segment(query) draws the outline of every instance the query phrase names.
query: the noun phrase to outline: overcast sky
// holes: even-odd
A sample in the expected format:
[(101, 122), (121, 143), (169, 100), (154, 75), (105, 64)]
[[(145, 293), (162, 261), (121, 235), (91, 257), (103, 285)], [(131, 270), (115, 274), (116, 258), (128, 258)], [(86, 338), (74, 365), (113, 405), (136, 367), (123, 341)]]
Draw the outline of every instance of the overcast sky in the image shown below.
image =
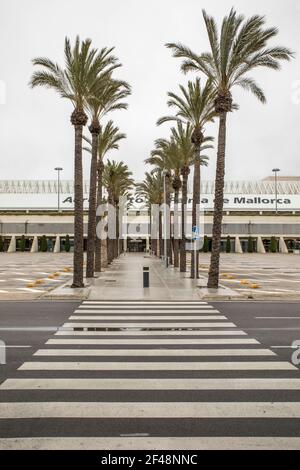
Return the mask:
[[(258, 13), (267, 16), (267, 24), (280, 28), (276, 43), (292, 48), (297, 58), (290, 63), (284, 63), (281, 72), (268, 71), (254, 73), (267, 94), (268, 104), (263, 106), (251, 95), (238, 90), (234, 90), (234, 100), (240, 104), (240, 110), (229, 116), (226, 179), (260, 179), (268, 175), (274, 166), (281, 168), (284, 175), (300, 174), (299, 130), (300, 122), (300, 62), (300, 0), (208, 0), (109, 0), (1, 0), (0, 32), (0, 133), (1, 179), (50, 179), (56, 176), (53, 168), (58, 165), (64, 168), (63, 179), (73, 178), (73, 130), (70, 124), (71, 104), (48, 89), (29, 89), (28, 82), (33, 69), (31, 59), (37, 56), (47, 56), (63, 65), (63, 49), (65, 35), (73, 40), (78, 33), (82, 39), (90, 37), (95, 47), (113, 46), (123, 66), (117, 74), (133, 86), (128, 110), (109, 115), (127, 135), (127, 140), (122, 142), (119, 151), (110, 153), (110, 158), (121, 159), (128, 163), (136, 178), (142, 178), (145, 168), (143, 161), (147, 158), (156, 138), (168, 136), (170, 125), (156, 126), (156, 119), (169, 112), (166, 105), (167, 91), (176, 91), (179, 83), (184, 83), (194, 75), (184, 76), (180, 71), (180, 60), (172, 58), (170, 51), (163, 46), (167, 42), (181, 42), (199, 53), (209, 49), (201, 11), (203, 7), (219, 21), (233, 6), (247, 16)], [(205, 179), (214, 179), (215, 152), (211, 151), (209, 167), (203, 171)], [(85, 177), (88, 177), (89, 156), (84, 154)], [(206, 128), (207, 134), (216, 135), (217, 124)], [(6, 100), (2, 94), (6, 85)]]

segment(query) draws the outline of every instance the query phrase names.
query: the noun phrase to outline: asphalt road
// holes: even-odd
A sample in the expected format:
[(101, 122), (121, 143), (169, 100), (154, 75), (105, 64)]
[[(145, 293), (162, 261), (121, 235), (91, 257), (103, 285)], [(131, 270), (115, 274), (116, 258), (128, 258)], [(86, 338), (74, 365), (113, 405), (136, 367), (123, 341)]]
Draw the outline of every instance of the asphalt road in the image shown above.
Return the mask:
[(284, 360), (291, 360), (292, 351), (291, 346), (294, 341), (300, 341), (300, 302), (255, 302), (217, 302), (212, 304), (217, 308), (240, 328), (266, 346), (269, 347)]
[[(201, 302), (165, 303), (145, 302), (141, 303), (112, 301), (104, 303), (36, 302), (4, 302), (0, 303), (1, 337), (8, 346), (7, 366), (0, 366), (2, 381), (0, 388), (0, 449), (39, 448), (157, 449), (214, 448), (287, 448), (300, 449), (300, 369), (291, 364), (291, 344), (300, 337), (300, 303), (231, 302), (206, 304)], [(4, 328), (24, 328), (19, 331), (9, 331)], [(57, 331), (63, 324), (65, 329)]]
[(6, 345), (6, 365), (0, 365), (0, 382), (2, 381), (17, 369), (24, 361), (29, 360), (33, 353), (43, 345), (65, 321), (79, 304), (78, 302), (44, 301), (2, 301), (0, 304), (0, 340), (4, 341)]

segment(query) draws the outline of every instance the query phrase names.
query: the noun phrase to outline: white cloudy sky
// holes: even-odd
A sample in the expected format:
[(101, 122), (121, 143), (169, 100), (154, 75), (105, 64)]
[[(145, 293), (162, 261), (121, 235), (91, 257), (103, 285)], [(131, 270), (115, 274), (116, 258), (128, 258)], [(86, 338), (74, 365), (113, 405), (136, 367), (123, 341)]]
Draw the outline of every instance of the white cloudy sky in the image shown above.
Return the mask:
[[(164, 45), (167, 41), (181, 42), (200, 52), (209, 49), (201, 12), (202, 7), (219, 19), (233, 6), (240, 12), (248, 16), (257, 13), (266, 15), (268, 24), (278, 26), (280, 31), (277, 42), (290, 48), (296, 52), (296, 60), (284, 66), (281, 72), (266, 71), (255, 73), (267, 95), (268, 104), (263, 106), (252, 96), (236, 90), (233, 96), (240, 106), (239, 111), (229, 117), (226, 179), (258, 179), (268, 175), (274, 166), (278, 166), (285, 175), (300, 174), (299, 134), (300, 116), (300, 106), (293, 96), (293, 85), (300, 89), (300, 0), (221, 0), (152, 0), (148, 3), (144, 0), (36, 0), (2, 0), (0, 20), (0, 81), (6, 85), (6, 101), (0, 105), (0, 133), (1, 179), (54, 178), (53, 168), (58, 165), (64, 168), (63, 178), (73, 177), (73, 130), (70, 124), (71, 105), (49, 90), (28, 88), (28, 83), (32, 70), (31, 59), (36, 56), (47, 56), (62, 63), (64, 38), (67, 34), (73, 40), (77, 33), (82, 38), (90, 37), (96, 47), (115, 46), (115, 52), (124, 66), (117, 74), (132, 84), (132, 95), (129, 99), (129, 110), (110, 115), (129, 138), (122, 144), (119, 152), (112, 153), (110, 157), (124, 160), (128, 163), (137, 178), (141, 178), (145, 170), (144, 160), (149, 154), (155, 139), (161, 136), (168, 136), (169, 124), (156, 128), (156, 119), (167, 113), (166, 94), (168, 90), (176, 90), (179, 83), (186, 83), (187, 79), (179, 70), (179, 59), (174, 59)], [(213, 150), (209, 167), (204, 170), (204, 177), (211, 180), (214, 176), (215, 153)], [(88, 174), (89, 155), (84, 155), (85, 178)], [(207, 132), (216, 135), (216, 124), (207, 128)]]

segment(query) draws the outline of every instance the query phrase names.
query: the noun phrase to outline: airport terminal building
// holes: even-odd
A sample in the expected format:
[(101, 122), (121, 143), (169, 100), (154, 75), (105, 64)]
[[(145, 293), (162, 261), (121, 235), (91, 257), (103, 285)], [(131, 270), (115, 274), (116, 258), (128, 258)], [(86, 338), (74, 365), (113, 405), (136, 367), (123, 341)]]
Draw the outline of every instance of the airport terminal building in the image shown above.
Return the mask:
[[(259, 181), (227, 181), (225, 185), (224, 215), (222, 231), (222, 250), (224, 250), (229, 236), (231, 243), (231, 250), (240, 253), (248, 251), (249, 236), (256, 252), (263, 253), (269, 251), (271, 238), (276, 237), (279, 251), (284, 253), (291, 252), (299, 252), (300, 246), (300, 177), (278, 177), (276, 185), (273, 176)], [(61, 180), (58, 188), (57, 180), (0, 180), (0, 233), (3, 251), (19, 251), (21, 238), (25, 239), (25, 250), (34, 252), (40, 250), (41, 238), (47, 238), (48, 250), (56, 252), (64, 250), (66, 237), (68, 234), (72, 245), (74, 229), (73, 220), (74, 201), (73, 188), (73, 181)], [(128, 251), (145, 251), (151, 248), (150, 221), (148, 210), (144, 202), (134, 195), (127, 212), (126, 223), (136, 229), (132, 231), (128, 230), (124, 243)], [(214, 182), (204, 180), (201, 184), (201, 207), (204, 212), (204, 230), (210, 245), (212, 229), (214, 193)], [(85, 232), (85, 240), (87, 230), (88, 182), (84, 181)], [(192, 201), (190, 196), (186, 213), (190, 218)]]

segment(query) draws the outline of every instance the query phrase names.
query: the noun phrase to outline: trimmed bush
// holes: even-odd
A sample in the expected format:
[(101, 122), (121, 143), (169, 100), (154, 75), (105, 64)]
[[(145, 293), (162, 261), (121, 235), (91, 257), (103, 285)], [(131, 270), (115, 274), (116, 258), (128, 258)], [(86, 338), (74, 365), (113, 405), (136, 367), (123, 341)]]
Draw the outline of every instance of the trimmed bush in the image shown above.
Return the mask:
[(70, 252), (70, 239), (69, 235), (66, 235), (65, 244), (65, 250), (66, 252)]
[(271, 237), (270, 248), (270, 252), (273, 253), (277, 253), (278, 250), (277, 241), (276, 237), (272, 236), (274, 237)]
[(23, 252), (25, 251), (26, 242), (25, 237), (24, 235), (21, 236), (20, 245), (20, 251)]
[(41, 239), (40, 251), (45, 252), (47, 252), (48, 248), (48, 244), (47, 239), (45, 235), (43, 235)]
[(248, 240), (248, 253), (253, 253), (254, 251), (254, 244), (253, 239), (250, 235), (249, 237)]
[(231, 253), (231, 240), (230, 236), (227, 236), (226, 245), (226, 253)]
[(209, 247), (208, 238), (205, 234), (203, 242), (203, 252), (206, 253), (209, 251)]

